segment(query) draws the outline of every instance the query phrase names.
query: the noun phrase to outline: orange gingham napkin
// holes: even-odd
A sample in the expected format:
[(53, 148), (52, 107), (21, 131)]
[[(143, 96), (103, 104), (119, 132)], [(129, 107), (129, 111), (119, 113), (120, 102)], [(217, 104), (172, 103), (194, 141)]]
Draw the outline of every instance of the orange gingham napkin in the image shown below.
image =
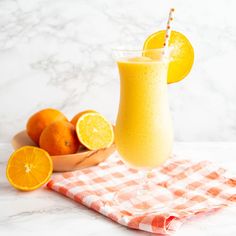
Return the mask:
[[(177, 230), (185, 220), (202, 213), (210, 212), (236, 203), (236, 178), (231, 176), (225, 169), (217, 167), (208, 161), (194, 162), (187, 159), (171, 158), (161, 166), (153, 170), (150, 180), (157, 185), (167, 188), (174, 197), (168, 202), (168, 196), (165, 197), (165, 193), (160, 193), (166, 207), (155, 212), (136, 214), (134, 203), (134, 212), (130, 211), (128, 212), (118, 207), (120, 206), (114, 203), (113, 198), (116, 191), (136, 185), (140, 184), (140, 176), (137, 170), (128, 168), (120, 159), (116, 152), (104, 162), (96, 166), (72, 172), (56, 174), (47, 186), (51, 189), (64, 195), (96, 211), (125, 226), (154, 233), (165, 234), (170, 234)], [(153, 202), (150, 198), (146, 204)]]

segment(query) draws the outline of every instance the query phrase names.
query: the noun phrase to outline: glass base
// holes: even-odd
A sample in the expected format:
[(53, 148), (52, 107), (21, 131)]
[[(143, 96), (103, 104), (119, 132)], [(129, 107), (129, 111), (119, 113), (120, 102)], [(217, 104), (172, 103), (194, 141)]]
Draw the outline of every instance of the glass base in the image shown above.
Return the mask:
[(113, 205), (116, 205), (120, 211), (124, 211), (129, 213), (133, 215), (137, 215), (151, 213), (160, 213), (167, 209), (173, 198), (172, 193), (167, 189), (163, 187), (157, 185), (153, 183), (145, 183), (147, 184), (128, 187), (117, 192), (114, 196), (113, 201)]

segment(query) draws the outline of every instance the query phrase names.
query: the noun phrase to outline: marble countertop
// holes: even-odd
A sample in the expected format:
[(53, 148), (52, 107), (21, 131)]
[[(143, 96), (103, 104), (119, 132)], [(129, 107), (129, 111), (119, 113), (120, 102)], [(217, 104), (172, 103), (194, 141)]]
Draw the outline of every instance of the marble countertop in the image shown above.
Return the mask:
[[(38, 190), (31, 192), (19, 192), (12, 188), (8, 183), (5, 177), (5, 172), (6, 162), (12, 151), (10, 144), (6, 143), (0, 143), (0, 235), (40, 235), (44, 234), (93, 236), (106, 235), (132, 235), (151, 235), (148, 233), (128, 229), (115, 223), (99, 214), (60, 195), (51, 191), (44, 187)], [(175, 235), (187, 236), (188, 235), (195, 236), (199, 235), (204, 236), (222, 236), (220, 235), (229, 236), (236, 235), (236, 207), (232, 207), (223, 210), (215, 214), (199, 218), (185, 223)], [(235, 173), (236, 155), (236, 143), (222, 143), (213, 142), (209, 143), (175, 143), (174, 152), (179, 155), (199, 160), (208, 159), (225, 168), (229, 169)]]

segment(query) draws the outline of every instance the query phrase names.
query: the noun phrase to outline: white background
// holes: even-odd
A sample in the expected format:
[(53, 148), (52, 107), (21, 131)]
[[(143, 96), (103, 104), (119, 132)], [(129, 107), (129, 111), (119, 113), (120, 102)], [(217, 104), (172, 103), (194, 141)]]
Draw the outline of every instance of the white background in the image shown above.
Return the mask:
[(7, 142), (15, 133), (24, 128), (28, 116), (41, 108), (53, 107), (60, 109), (70, 118), (74, 114), (83, 109), (90, 108), (98, 110), (114, 122), (118, 106), (119, 94), (119, 82), (116, 66), (111, 57), (111, 48), (126, 48), (141, 49), (147, 36), (165, 27), (169, 7), (173, 6), (177, 9), (173, 26), (175, 30), (183, 32), (191, 41), (195, 50), (195, 63), (192, 71), (185, 81), (169, 86), (170, 104), (174, 122), (176, 141), (236, 141), (236, 78), (235, 74), (236, 60), (236, 0), (198, 0), (192, 1), (180, 0), (174, 1), (152, 0), (59, 0), (37, 0), (32, 1), (24, 0), (17, 1), (1, 0), (0, 7), (0, 142)]

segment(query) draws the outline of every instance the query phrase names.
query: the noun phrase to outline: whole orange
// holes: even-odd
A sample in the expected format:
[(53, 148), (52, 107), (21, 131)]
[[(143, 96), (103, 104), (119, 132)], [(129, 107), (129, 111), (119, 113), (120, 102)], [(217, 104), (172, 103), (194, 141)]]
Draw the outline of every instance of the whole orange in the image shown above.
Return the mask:
[(53, 122), (60, 120), (68, 121), (66, 120), (68, 119), (64, 116), (65, 115), (56, 109), (48, 108), (39, 111), (31, 116), (28, 121), (26, 127), (27, 133), (30, 138), (37, 144), (39, 144), (39, 139), (42, 132), (45, 128)]
[(76, 126), (76, 124), (79, 118), (84, 114), (92, 112), (97, 112), (93, 110), (85, 110), (83, 111), (82, 111), (78, 113), (74, 116), (70, 122), (75, 126)]
[(60, 155), (71, 154), (76, 153), (79, 147), (79, 142), (74, 126), (70, 123), (66, 121), (57, 121), (52, 123), (44, 129), (40, 137), (39, 144), (40, 147), (45, 150), (51, 155)]

